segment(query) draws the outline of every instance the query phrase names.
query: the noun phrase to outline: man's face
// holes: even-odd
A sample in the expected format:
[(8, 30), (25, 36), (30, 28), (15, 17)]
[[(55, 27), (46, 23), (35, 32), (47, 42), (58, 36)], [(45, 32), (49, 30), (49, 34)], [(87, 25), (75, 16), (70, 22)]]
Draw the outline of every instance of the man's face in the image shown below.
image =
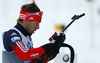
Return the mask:
[(31, 36), (33, 32), (34, 33), (38, 28), (39, 30), (39, 26), (40, 22), (36, 21), (29, 21), (28, 23), (27, 21), (26, 29), (28, 32), (28, 34), (29, 32)]

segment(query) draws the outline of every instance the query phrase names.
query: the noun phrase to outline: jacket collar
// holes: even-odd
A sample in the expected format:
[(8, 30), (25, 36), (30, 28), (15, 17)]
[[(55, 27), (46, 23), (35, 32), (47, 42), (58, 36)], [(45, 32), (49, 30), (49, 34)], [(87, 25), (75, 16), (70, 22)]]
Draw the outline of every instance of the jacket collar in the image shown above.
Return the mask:
[(15, 29), (16, 27), (23, 35), (28, 36), (26, 35), (31, 36), (24, 28), (23, 26), (18, 23), (15, 25)]

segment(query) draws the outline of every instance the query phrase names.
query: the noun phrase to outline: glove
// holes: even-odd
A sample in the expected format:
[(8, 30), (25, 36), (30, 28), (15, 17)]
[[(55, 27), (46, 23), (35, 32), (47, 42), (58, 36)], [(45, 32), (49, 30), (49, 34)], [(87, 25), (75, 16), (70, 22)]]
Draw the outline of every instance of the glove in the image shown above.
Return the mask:
[(55, 44), (49, 43), (47, 44), (46, 44), (42, 46), (46, 52), (46, 54), (51, 53), (59, 53), (59, 47)]
[(32, 63), (46, 63), (51, 60), (55, 58), (57, 54), (58, 53), (55, 53), (47, 55), (45, 54), (43, 55), (35, 59), (34, 59)]
[(62, 34), (62, 33), (59, 35), (56, 34), (58, 33), (55, 33), (52, 35), (53, 36), (48, 39), (50, 40), (51, 42), (53, 38), (54, 42), (55, 40), (54, 45), (55, 43), (58, 48), (58, 51), (54, 53), (47, 53), (48, 59), (49, 57), (48, 61), (49, 61), (55, 58), (57, 55), (59, 51), (59, 50), (63, 44), (63, 43), (65, 40), (66, 39), (65, 34)]
[(32, 63), (46, 63), (46, 55), (45, 54), (35, 59), (34, 58), (34, 62)]
[(55, 32), (52, 36), (52, 38), (51, 36), (49, 40), (52, 41), (52, 40), (56, 42), (53, 42), (58, 45), (60, 48), (64, 42), (66, 38), (64, 33), (60, 33), (59, 35)]
[(48, 57), (47, 61), (49, 61), (53, 59), (57, 56), (58, 53), (51, 53), (46, 56)]
[(45, 50), (46, 51), (45, 55), (47, 55), (47, 61), (49, 61), (55, 58), (56, 56), (59, 52), (60, 47), (58, 45), (51, 43), (47, 43), (49, 44), (46, 44), (42, 46)]

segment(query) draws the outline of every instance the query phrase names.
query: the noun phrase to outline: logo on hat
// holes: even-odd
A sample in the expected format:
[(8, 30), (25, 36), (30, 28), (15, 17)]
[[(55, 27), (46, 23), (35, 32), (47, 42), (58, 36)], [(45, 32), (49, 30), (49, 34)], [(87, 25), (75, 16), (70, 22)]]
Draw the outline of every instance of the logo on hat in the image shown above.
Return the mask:
[(31, 20), (34, 20), (34, 18), (32, 17), (28, 18)]

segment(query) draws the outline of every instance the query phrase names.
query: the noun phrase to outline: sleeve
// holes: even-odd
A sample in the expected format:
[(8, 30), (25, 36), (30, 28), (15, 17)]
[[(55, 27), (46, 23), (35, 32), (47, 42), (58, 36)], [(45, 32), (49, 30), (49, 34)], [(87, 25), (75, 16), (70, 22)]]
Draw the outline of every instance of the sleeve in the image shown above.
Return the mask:
[(44, 54), (45, 52), (45, 50), (41, 47), (36, 48), (26, 49), (23, 43), (23, 41), (22, 43), (19, 39), (18, 41), (15, 41), (12, 45), (13, 50), (18, 57), (23, 61), (26, 61), (34, 59)]
[[(36, 58), (44, 54), (45, 52), (45, 50), (41, 47), (36, 48), (26, 49), (24, 43), (22, 42), (22, 38), (20, 36), (18, 32), (11, 30), (7, 32), (6, 33), (3, 39), (5, 39), (3, 41), (5, 46), (4, 46), (8, 52), (13, 51), (14, 51), (15, 54), (23, 61), (28, 61)], [(9, 49), (8, 50), (8, 48), (9, 48)]]

